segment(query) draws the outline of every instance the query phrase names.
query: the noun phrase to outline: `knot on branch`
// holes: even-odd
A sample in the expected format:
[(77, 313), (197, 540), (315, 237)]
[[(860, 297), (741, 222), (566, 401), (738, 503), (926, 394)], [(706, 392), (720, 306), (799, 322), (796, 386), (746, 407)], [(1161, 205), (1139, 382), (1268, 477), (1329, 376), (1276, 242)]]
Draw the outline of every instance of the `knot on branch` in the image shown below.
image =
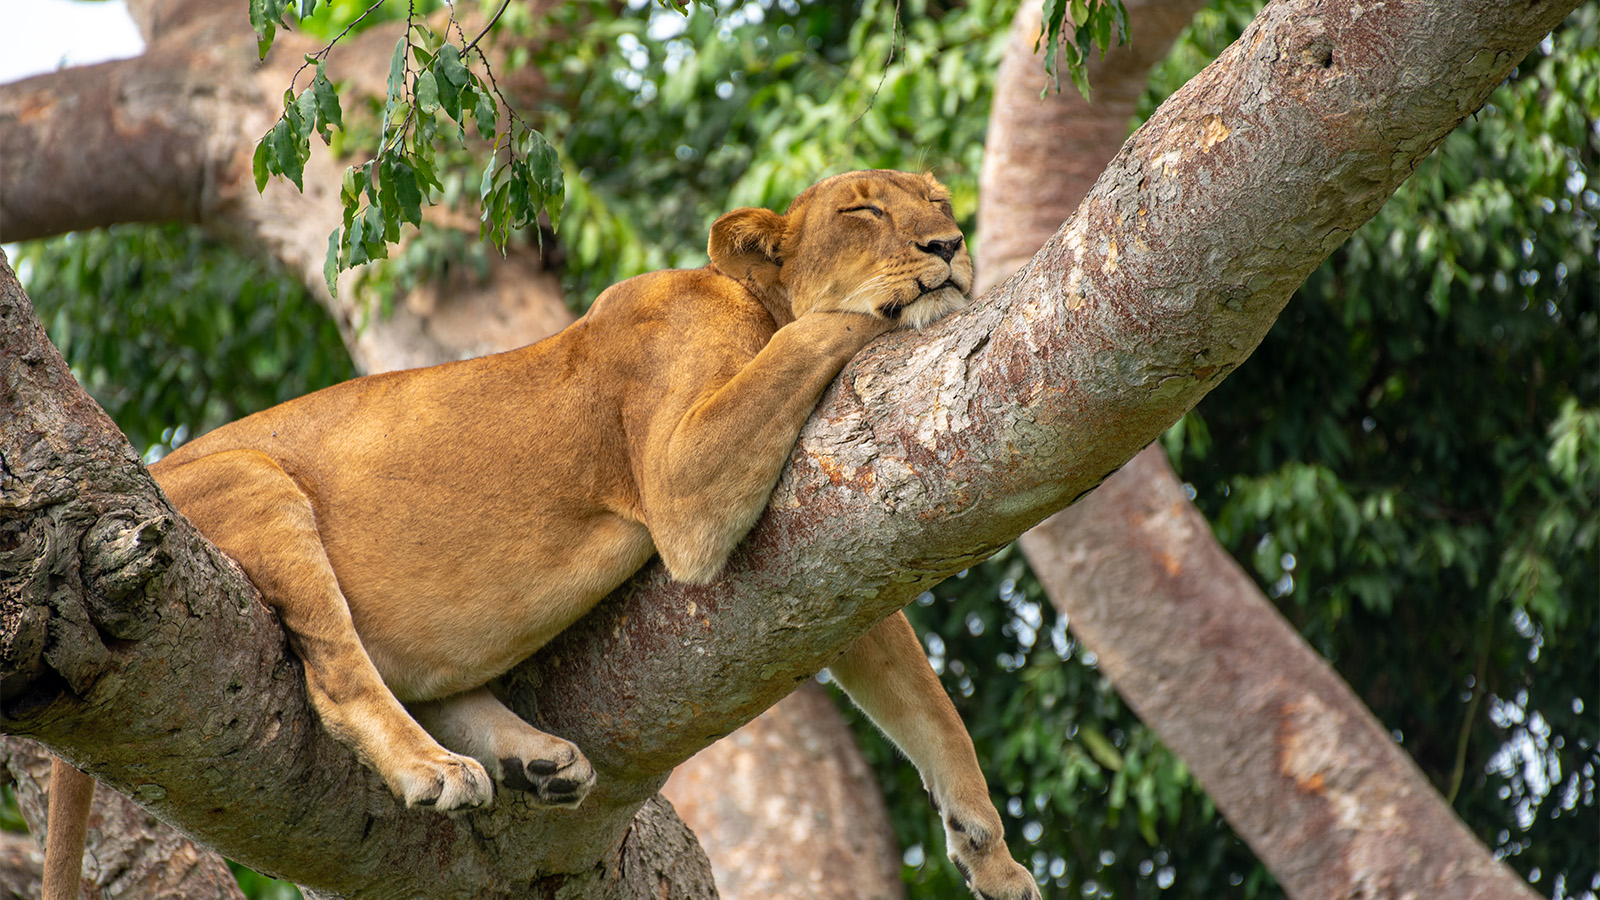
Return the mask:
[(100, 517), (87, 531), (82, 542), (84, 580), (97, 625), (117, 639), (139, 639), (151, 619), (140, 609), (131, 609), (122, 601), (139, 591), (150, 581), (170, 568), (172, 558), (166, 539), (173, 523), (169, 516), (158, 513), (140, 516), (129, 510), (119, 510)]

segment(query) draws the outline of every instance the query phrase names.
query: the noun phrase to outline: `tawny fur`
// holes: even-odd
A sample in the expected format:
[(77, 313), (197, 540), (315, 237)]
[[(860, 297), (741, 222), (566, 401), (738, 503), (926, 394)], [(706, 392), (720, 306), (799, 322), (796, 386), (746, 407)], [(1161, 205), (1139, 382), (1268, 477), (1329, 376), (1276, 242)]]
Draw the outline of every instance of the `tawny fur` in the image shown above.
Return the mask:
[[(707, 268), (640, 275), (606, 290), (582, 319), (552, 339), (496, 356), (356, 379), (266, 410), (191, 441), (151, 468), (176, 507), (242, 567), (280, 615), (305, 668), (309, 694), (326, 727), (356, 751), (407, 804), (459, 810), (491, 801), (490, 776), (552, 805), (577, 805), (595, 779), (579, 748), (521, 722), (481, 687), (550, 641), (657, 553), (677, 580), (711, 581), (763, 509), (802, 424), (838, 370), (872, 338), (903, 323), (919, 327), (967, 303), (973, 271), (944, 188), (930, 176), (878, 171), (835, 176), (802, 193), (785, 213), (736, 209), (712, 225)], [(919, 766), (950, 827), (951, 850), (981, 893), (1006, 900), (1037, 897), (1031, 877), (1008, 856), (970, 741), (902, 616), (895, 616), (850, 650), (835, 669), (848, 691)]]

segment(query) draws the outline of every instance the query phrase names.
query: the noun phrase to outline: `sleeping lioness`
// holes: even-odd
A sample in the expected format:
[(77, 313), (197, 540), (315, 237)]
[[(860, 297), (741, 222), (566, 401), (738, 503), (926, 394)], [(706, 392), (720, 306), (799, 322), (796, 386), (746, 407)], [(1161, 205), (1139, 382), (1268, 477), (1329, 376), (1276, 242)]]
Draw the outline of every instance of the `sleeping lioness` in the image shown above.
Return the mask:
[[(170, 499), (207, 537), (236, 560), (279, 615), (304, 666), (309, 695), (324, 724), (359, 755), (405, 804), (457, 811), (490, 803), (493, 779), (549, 805), (579, 805), (596, 778), (580, 748), (519, 720), (484, 687), (580, 617), (657, 553), (674, 579), (710, 582), (761, 512), (807, 416), (839, 369), (872, 338), (901, 325), (920, 327), (967, 303), (973, 269), (944, 188), (931, 177), (876, 170), (832, 177), (803, 192), (782, 216), (762, 208), (730, 211), (711, 226), (709, 267), (636, 276), (605, 291), (581, 320), (554, 337), (521, 349), (479, 359), (356, 379), (226, 425), (179, 448), (150, 469)], [(971, 743), (903, 615), (897, 613), (860, 640), (831, 667), (837, 681), (918, 766), (945, 823), (950, 854), (980, 896), (1008, 900), (1039, 897), (1033, 879), (1009, 855)], [(50, 899), (75, 895), (76, 876), (46, 891)], [(76, 771), (57, 766), (57, 791), (68, 794)]]

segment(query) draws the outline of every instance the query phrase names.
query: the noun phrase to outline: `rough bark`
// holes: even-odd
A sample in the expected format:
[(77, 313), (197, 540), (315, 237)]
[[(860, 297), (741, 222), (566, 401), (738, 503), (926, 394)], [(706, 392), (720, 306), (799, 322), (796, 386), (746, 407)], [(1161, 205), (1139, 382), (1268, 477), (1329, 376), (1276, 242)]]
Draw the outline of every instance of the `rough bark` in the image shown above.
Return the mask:
[[(116, 792), (98, 790), (88, 824), (95, 837), (85, 858), (84, 876), (102, 896), (181, 898), (185, 900), (242, 900), (243, 896), (231, 871), (219, 855), (197, 846)], [(11, 774), (21, 810), (34, 834), (43, 834), (51, 758), (39, 745), (22, 738), (0, 736), (0, 764)], [(16, 896), (38, 896), (38, 869), (29, 866), (31, 891)]]
[(1024, 265), (1072, 212), (1127, 137), (1138, 102), (1146, 90), (1150, 69), (1165, 56), (1173, 41), (1204, 4), (1203, 0), (1125, 0), (1130, 20), (1130, 43), (1090, 60), (1088, 67), (1092, 103), (1067, 84), (1055, 91), (1044, 67), (1043, 54), (1034, 54), (1041, 32), (1042, 10), (1038, 4), (1024, 3), (1014, 20), (997, 77), (980, 178), (976, 293), (983, 293)]
[[(716, 585), (673, 585), (653, 566), (509, 679), (514, 701), (527, 716), (586, 748), (602, 779), (580, 814), (523, 810), (515, 802), (456, 818), (397, 810), (380, 783), (316, 728), (276, 628), (232, 567), (167, 511), (137, 461), (49, 355), (12, 282), (0, 311), (7, 346), (0, 400), (18, 431), (2, 436), (7, 477), (0, 657), (8, 678), (5, 730), (32, 732), (72, 761), (246, 861), (344, 895), (507, 896), (558, 874), (607, 871), (622, 835), (673, 765), (755, 715), (924, 588), (981, 558), (1104, 479), (1246, 357), (1307, 272), (1353, 230), (1574, 4), (1550, 0), (1532, 9), (1477, 2), (1360, 8), (1334, 2), (1271, 5), (1236, 46), (1173, 98), (1127, 145), (1075, 216), (1022, 273), (979, 305), (919, 335), (894, 335), (870, 347), (846, 369), (804, 432), (768, 512)], [(333, 872), (317, 849), (350, 848)]]
[(1468, 830), (1352, 690), (1294, 631), (1231, 556), (1222, 551), (1158, 448), (1142, 454), (1072, 511), (1036, 529), (1025, 546), (1049, 592), (1071, 616), (1074, 633), (1099, 656), (1099, 665), (1134, 710), (1188, 763), (1218, 807), (1293, 898), (1446, 897), (1473, 900), (1539, 897)]
[[(1022, 537), (1021, 545), (1051, 599), (1133, 709), (1187, 762), (1223, 813), (1292, 897), (1531, 897), (1534, 893), (1474, 837), (1344, 682), (1306, 645), (1219, 543), (1186, 495), (1160, 447), (1153, 444), (1083, 501), (1057, 514)], [(980, 243), (979, 277), (998, 282), (1045, 241), (1090, 189), (1094, 174), (1122, 144), (1113, 124), (1126, 121), (1137, 94), (1113, 82), (1095, 95), (1116, 109), (1092, 111), (1075, 93), (1041, 98), (1033, 82), (1040, 61), (1033, 53), (1041, 13), (1031, 4), (1016, 16), (996, 95), (985, 162), (982, 222), (995, 223), (1001, 238)], [(1146, 11), (1131, 6), (1137, 39), (1148, 37)]]

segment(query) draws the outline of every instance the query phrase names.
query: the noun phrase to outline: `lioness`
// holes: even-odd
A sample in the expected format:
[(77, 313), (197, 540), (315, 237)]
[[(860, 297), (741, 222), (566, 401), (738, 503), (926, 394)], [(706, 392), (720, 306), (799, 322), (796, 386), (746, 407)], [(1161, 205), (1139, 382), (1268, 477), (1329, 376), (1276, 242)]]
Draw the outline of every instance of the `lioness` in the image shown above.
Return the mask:
[[(491, 357), (361, 378), (252, 415), (185, 444), (150, 469), (170, 499), (209, 539), (238, 561), (287, 628), (319, 717), (408, 805), (458, 811), (491, 802), (491, 778), (553, 806), (579, 805), (596, 778), (580, 749), (519, 719), (484, 687), (567, 627), (658, 553), (673, 578), (700, 584), (712, 580), (765, 506), (804, 421), (841, 367), (872, 338), (900, 325), (920, 327), (967, 303), (973, 268), (943, 186), (930, 176), (871, 170), (832, 177), (801, 193), (782, 216), (764, 209), (735, 209), (711, 226), (708, 267), (638, 276), (607, 289), (580, 321), (546, 341)], [(944, 819), (949, 852), (979, 896), (996, 900), (1038, 898), (1033, 878), (1009, 854), (971, 743), (902, 613), (860, 639), (831, 669), (852, 699), (912, 758)], [(72, 855), (70, 882), (45, 892), (51, 900), (75, 896), (77, 861)], [(57, 765), (56, 792), (68, 797), (76, 771)]]

